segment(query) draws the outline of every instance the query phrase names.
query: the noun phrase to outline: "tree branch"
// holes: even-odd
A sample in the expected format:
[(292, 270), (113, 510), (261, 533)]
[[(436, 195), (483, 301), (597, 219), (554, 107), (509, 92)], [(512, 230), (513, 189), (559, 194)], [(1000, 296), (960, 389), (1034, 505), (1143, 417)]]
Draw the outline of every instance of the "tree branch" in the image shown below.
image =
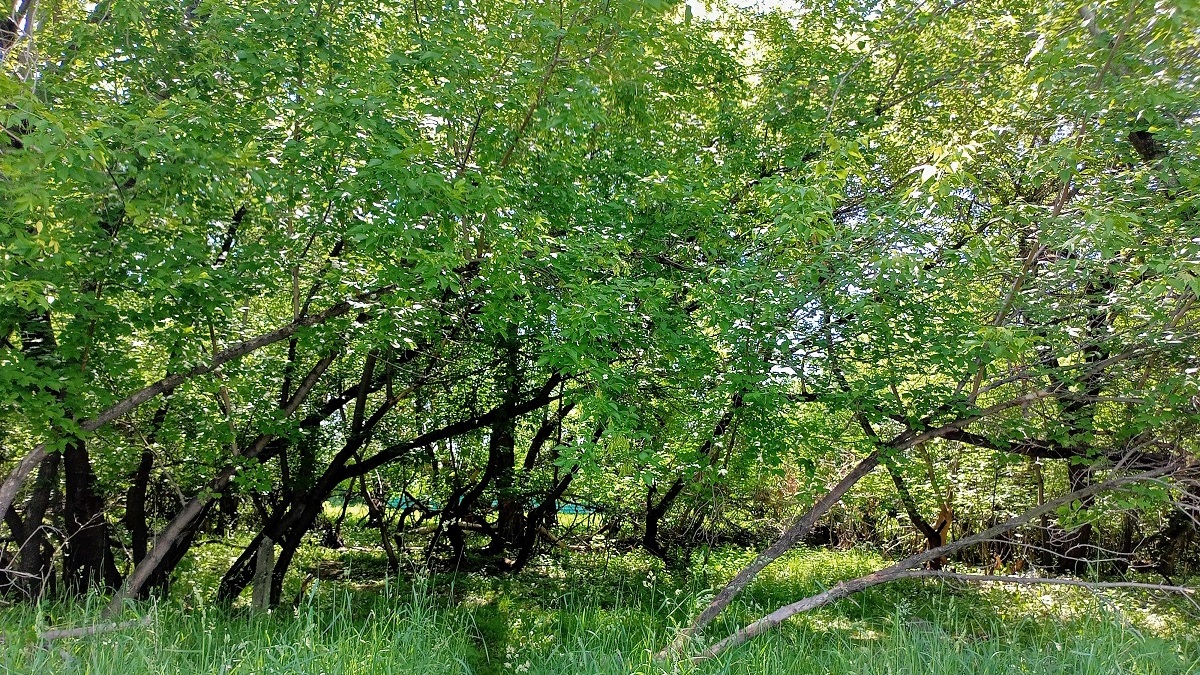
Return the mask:
[(930, 561), (950, 554), (963, 548), (989, 540), (1075, 501), (1085, 499), (1121, 486), (1160, 478), (1181, 468), (1180, 464), (1171, 464), (1151, 471), (1109, 479), (1066, 494), (1027, 511), (975, 535), (915, 555), (868, 575), (840, 583), (828, 590), (782, 607), (739, 630), (693, 658), (693, 662), (704, 661), (731, 647), (741, 644), (778, 625), (795, 614), (815, 609), (873, 586), (899, 579), (933, 575), (934, 570), (918, 570), (914, 569)]

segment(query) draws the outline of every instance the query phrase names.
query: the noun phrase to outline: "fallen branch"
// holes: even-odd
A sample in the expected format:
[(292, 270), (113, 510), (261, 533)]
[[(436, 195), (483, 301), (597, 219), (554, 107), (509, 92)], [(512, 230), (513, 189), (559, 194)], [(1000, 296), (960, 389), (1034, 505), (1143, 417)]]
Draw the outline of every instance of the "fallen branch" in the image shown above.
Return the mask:
[(945, 424), (921, 431), (910, 429), (898, 435), (863, 459), (807, 512), (793, 523), (780, 538), (726, 584), (705, 609), (698, 615), (690, 626), (679, 633), (672, 642), (655, 655), (655, 660), (663, 660), (684, 651), (690, 638), (697, 634), (716, 618), (732, 601), (763, 569), (789, 550), (808, 534), (822, 516), (837, 503), (855, 484), (879, 465), (883, 452), (901, 452), (931, 440), (954, 434), (973, 423), (1009, 409), (1026, 406), (1036, 401), (1055, 396), (1054, 392), (1044, 389), (1025, 394), (957, 418)]
[(866, 457), (833, 488), (814, 504), (812, 508), (791, 525), (777, 541), (756, 557), (749, 565), (741, 570), (717, 595), (688, 628), (679, 633), (673, 641), (655, 656), (655, 660), (661, 660), (683, 651), (689, 639), (714, 620), (759, 572), (790, 549), (813, 529), (818, 519), (830, 509), (863, 477), (870, 473), (879, 465), (880, 451), (875, 451)]
[[(692, 662), (699, 662), (712, 658), (727, 649), (741, 644), (775, 627), (796, 614), (812, 610), (874, 586), (900, 579), (937, 576), (934, 570), (915, 569), (928, 562), (967, 547), (996, 537), (1073, 502), (1126, 485), (1156, 479), (1178, 470), (1181, 465), (1174, 464), (1138, 474), (1116, 477), (1066, 494), (1027, 511), (975, 535), (935, 548), (929, 549), (865, 576), (842, 582), (823, 592), (784, 606), (746, 626), (692, 658)], [(1027, 579), (1021, 576), (1013, 579)]]
[(555, 536), (547, 529), (543, 526), (539, 525), (537, 531), (543, 538), (555, 547), (561, 549), (568, 549), (568, 546)]

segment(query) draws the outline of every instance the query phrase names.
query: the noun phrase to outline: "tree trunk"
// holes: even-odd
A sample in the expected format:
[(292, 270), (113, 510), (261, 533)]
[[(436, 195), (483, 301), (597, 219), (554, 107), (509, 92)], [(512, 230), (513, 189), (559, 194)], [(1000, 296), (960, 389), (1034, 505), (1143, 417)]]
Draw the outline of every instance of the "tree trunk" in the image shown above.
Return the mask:
[[(944, 545), (949, 523), (947, 517), (940, 518), (936, 527), (925, 520), (920, 512), (903, 476), (891, 460), (887, 459), (883, 461), (896, 489), (906, 513), (914, 526), (926, 540), (925, 550), (930, 550)], [(945, 560), (938, 558), (929, 562), (931, 569), (939, 569), (945, 564)]]
[(58, 472), (61, 455), (54, 452), (46, 457), (39, 468), (32, 493), (24, 509), (24, 520), (11, 509), (6, 513), (5, 520), (9, 526), (18, 548), (14, 559), (14, 575), (6, 590), (12, 590), (29, 599), (36, 599), (41, 597), (54, 578), (53, 559), (53, 548), (46, 536), (43, 522), (58, 480)]
[(124, 523), (130, 534), (132, 558), (135, 565), (141, 562), (146, 556), (150, 536), (146, 508), (148, 488), (154, 461), (154, 454), (150, 448), (145, 448), (142, 453), (138, 466), (134, 472), (126, 496), (126, 507)]
[(271, 579), (270, 602), (272, 607), (277, 606), (282, 596), (283, 583), (291, 563), (306, 534), (312, 527), (324, 506), (324, 501), (333, 488), (331, 488), (318, 497), (309, 499), (302, 506), (297, 518), (287, 532), (286, 540), (280, 543), (280, 551), (275, 563)]
[(231, 604), (251, 582), (257, 566), (257, 555), (264, 539), (269, 539), (275, 542), (281, 542), (294, 519), (296, 514), (289, 510), (275, 516), (267, 523), (244, 549), (238, 558), (232, 563), (219, 583), (215, 598), (218, 604)]
[(647, 552), (663, 560), (667, 560), (669, 552), (660, 542), (660, 528), (662, 520), (676, 499), (680, 495), (685, 484), (682, 478), (677, 478), (658, 502), (654, 503), (654, 497), (657, 491), (653, 485), (649, 488), (647, 494), (646, 523), (642, 543)]
[(65, 537), (64, 575), (67, 588), (73, 593), (83, 594), (93, 587), (109, 590), (117, 589), (121, 581), (109, 543), (108, 525), (104, 512), (104, 502), (96, 490), (95, 479), (85, 441), (77, 439), (68, 443), (63, 452), (65, 487), (64, 495)]
[(217, 514), (215, 518), (214, 534), (225, 537), (237, 525), (239, 501), (234, 485), (229, 485), (222, 492), (220, 497), (217, 501)]
[(274, 562), (274, 543), (269, 537), (265, 537), (260, 541), (256, 554), (256, 565), (253, 579), (252, 608), (256, 611), (264, 612), (272, 606), (270, 600)]
[(399, 572), (400, 560), (395, 548), (391, 540), (387, 519), (386, 494), (382, 495), (385, 504), (382, 508), (371, 493), (367, 485), (367, 475), (359, 476), (360, 489), (367, 506), (370, 520), (375, 523), (379, 532), (382, 547), (388, 560), (388, 567), (391, 573), (395, 574)]
[(511, 545), (518, 542), (524, 527), (524, 511), (523, 496), (516, 493), (515, 484), (515, 455), (516, 415), (510, 411), (519, 403), (522, 383), (520, 368), (520, 343), (517, 336), (517, 327), (512, 325), (503, 344), (504, 368), (500, 382), (505, 392), (505, 406), (509, 413), (501, 416), (492, 426), (489, 444), (489, 471), (493, 476), (497, 491), (497, 519), (492, 541), (489, 547), (495, 553), (503, 552)]
[[(164, 582), (193, 541), (195, 533), (211, 507), (212, 500), (208, 493), (225, 491), (236, 474), (235, 467), (227, 467), (208, 483), (208, 489), (188, 502), (174, 515), (142, 562), (136, 566), (123, 588), (115, 594), (103, 612), (108, 617), (120, 612), (126, 599), (142, 597), (145, 584)], [(329, 352), (311, 369), (298, 389), (289, 400), (283, 411), (288, 417), (296, 411), (334, 359), (336, 352)], [(261, 434), (245, 453), (245, 458), (257, 458), (265, 462), (275, 451), (286, 450), (286, 446), (271, 434)], [(329, 401), (317, 412), (305, 419), (300, 426), (305, 429), (315, 426), (338, 409), (348, 399), (339, 396)]]
[[(654, 486), (650, 487), (647, 497), (646, 526), (643, 538), (643, 545), (647, 551), (668, 562), (670, 551), (659, 542), (660, 523), (686, 485), (684, 478), (678, 477), (656, 505), (653, 500), (656, 490)], [(740, 391), (734, 395), (729, 408), (718, 421), (713, 430), (712, 434), (699, 449), (699, 453), (705, 457), (710, 467), (718, 463), (720, 447), (717, 442), (729, 429), (737, 412), (744, 404), (743, 392)]]
[(564, 494), (571, 484), (579, 465), (574, 465), (567, 473), (543, 498), (542, 504), (531, 510), (525, 520), (525, 527), (516, 558), (510, 567), (510, 571), (519, 571), (525, 567), (535, 552), (539, 531), (548, 518), (553, 517), (557, 514), (557, 501)]

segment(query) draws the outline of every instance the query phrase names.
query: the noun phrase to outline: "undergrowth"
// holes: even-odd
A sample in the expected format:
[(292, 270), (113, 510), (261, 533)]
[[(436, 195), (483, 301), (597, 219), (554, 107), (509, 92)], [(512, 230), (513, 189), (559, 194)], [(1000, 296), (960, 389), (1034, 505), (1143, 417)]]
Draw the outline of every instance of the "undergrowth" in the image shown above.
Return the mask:
[[(902, 582), (870, 590), (819, 611), (792, 619), (781, 628), (705, 664), (655, 664), (650, 657), (751, 554), (728, 550), (714, 557), (707, 567), (672, 573), (645, 556), (574, 555), (518, 577), (488, 578), (448, 575), (391, 579), (374, 585), (347, 581), (317, 581), (294, 605), (257, 615), (242, 607), (218, 609), (196, 587), (178, 588), (175, 598), (131, 608), (129, 616), (151, 615), (146, 625), (92, 636), (38, 643), (37, 632), (53, 626), (78, 626), (96, 622), (102, 600), (9, 607), (0, 612), (0, 673), (216, 673), (229, 674), (306, 673), (330, 675), (372, 673), (627, 675), (631, 673), (827, 674), (995, 674), (1036, 673), (1081, 675), (1200, 673), (1200, 632), (1189, 607), (1123, 593), (1095, 594), (1075, 588), (970, 588), (929, 581)], [(775, 607), (877, 567), (882, 560), (868, 552), (798, 551), (771, 567), (707, 633), (713, 641)]]

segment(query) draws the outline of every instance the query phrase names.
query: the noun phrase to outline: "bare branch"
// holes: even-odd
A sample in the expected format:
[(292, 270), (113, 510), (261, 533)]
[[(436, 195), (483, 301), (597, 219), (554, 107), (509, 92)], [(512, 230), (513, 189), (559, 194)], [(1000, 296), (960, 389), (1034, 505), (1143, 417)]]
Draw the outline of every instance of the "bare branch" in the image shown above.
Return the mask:
[(915, 570), (921, 565), (969, 546), (989, 540), (1066, 505), (1122, 486), (1156, 479), (1178, 471), (1182, 465), (1174, 464), (1138, 474), (1115, 477), (1066, 494), (1011, 518), (978, 534), (922, 552), (865, 576), (843, 582), (823, 592), (784, 606), (748, 625), (693, 658), (695, 662), (707, 660), (728, 648), (741, 644), (769, 630), (794, 615), (820, 607), (873, 586), (899, 579), (928, 575), (929, 570)]

